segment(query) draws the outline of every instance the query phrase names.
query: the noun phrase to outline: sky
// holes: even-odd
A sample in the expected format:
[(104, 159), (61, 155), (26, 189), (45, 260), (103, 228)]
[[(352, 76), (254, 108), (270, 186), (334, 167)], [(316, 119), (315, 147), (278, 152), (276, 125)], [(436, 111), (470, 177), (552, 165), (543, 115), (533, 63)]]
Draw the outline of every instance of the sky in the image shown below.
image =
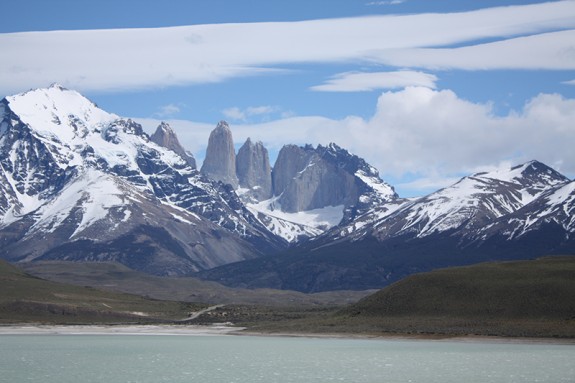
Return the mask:
[(162, 1), (116, 0), (82, 1), (74, 0), (0, 0), (0, 97), (56, 83), (81, 92), (104, 110), (137, 120), (150, 134), (161, 121), (169, 122), (184, 146), (202, 163), (210, 131), (222, 120), (229, 122), (237, 148), (248, 138), (265, 143), (273, 162), (283, 144), (336, 144), (361, 157), (379, 170), (382, 179), (394, 186), (400, 197), (419, 196), (449, 185), (468, 174), (538, 159), (573, 179), (575, 169), (575, 0), (551, 1), (507, 0), (290, 0), (166, 0)]

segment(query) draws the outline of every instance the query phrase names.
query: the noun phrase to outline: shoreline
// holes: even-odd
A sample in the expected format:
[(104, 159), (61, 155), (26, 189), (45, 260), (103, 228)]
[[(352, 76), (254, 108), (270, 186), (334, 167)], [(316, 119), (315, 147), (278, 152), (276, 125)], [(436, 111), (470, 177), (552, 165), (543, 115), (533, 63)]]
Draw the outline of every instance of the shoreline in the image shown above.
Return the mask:
[(427, 341), (450, 342), (483, 343), (506, 343), (575, 345), (575, 338), (544, 338), (522, 337), (486, 336), (476, 335), (440, 335), (428, 334), (424, 335), (396, 334), (315, 333), (292, 333), (286, 332), (276, 333), (252, 331), (245, 327), (235, 327), (227, 323), (210, 325), (85, 325), (13, 324), (5, 325), (0, 325), (0, 336), (5, 335), (124, 335), (147, 336), (157, 335), (174, 336), (216, 336), (223, 335), (273, 337), (345, 339), (387, 340), (392, 341)]
[(219, 324), (207, 326), (197, 325), (94, 325), (54, 325), (32, 324), (16, 324), (14, 325), (0, 325), (0, 336), (3, 335), (182, 335), (195, 336), (226, 335), (246, 329), (242, 327), (234, 327), (227, 324)]
[(309, 338), (355, 339), (376, 340), (403, 341), (426, 341), (449, 342), (484, 343), (500, 343), (523, 344), (548, 344), (575, 345), (575, 338), (562, 338), (512, 337), (498, 336), (476, 335), (459, 335), (437, 334), (404, 334), (400, 333), (378, 334), (331, 333), (272, 333), (252, 331), (248, 330), (229, 334), (236, 336), (251, 336), (274, 337)]

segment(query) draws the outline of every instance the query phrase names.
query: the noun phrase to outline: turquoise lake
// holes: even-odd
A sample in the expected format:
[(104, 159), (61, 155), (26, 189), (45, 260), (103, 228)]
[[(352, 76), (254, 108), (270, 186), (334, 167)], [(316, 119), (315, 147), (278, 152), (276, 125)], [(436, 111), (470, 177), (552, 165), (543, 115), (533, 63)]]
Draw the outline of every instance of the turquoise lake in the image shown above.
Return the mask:
[(264, 337), (252, 336), (121, 335), (0, 335), (0, 381), (9, 383), (32, 382), (52, 383), (123, 382), (174, 382), (270, 383), (297, 382), (371, 382), (375, 383), (416, 382), (428, 383), (465, 382), (548, 382), (552, 383), (575, 382), (575, 345), (499, 342), (316, 338)]

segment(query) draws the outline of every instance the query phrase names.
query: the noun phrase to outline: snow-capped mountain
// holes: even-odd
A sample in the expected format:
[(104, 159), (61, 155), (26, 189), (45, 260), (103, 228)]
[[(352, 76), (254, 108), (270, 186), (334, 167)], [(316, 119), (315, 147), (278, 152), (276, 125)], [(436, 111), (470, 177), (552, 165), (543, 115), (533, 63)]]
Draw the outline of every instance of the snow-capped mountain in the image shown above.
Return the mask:
[(459, 231), (465, 236), (467, 232), (472, 232), (482, 228), (503, 216), (513, 213), (534, 200), (543, 192), (568, 181), (567, 178), (540, 162), (534, 161), (508, 169), (501, 169), (487, 173), (479, 173), (463, 178), (455, 184), (422, 198), (403, 205), (391, 214), (378, 221), (372, 228), (372, 232), (380, 241), (392, 237), (405, 236), (418, 238), (449, 231)]
[(333, 143), (326, 146), (319, 145), (315, 148), (310, 145), (302, 146), (286, 145), (282, 148), (272, 169), (270, 165), (268, 151), (261, 142), (253, 143), (249, 137), (236, 154), (234, 150), (233, 133), (226, 121), (220, 121), (215, 129), (211, 132), (201, 172), (208, 177), (230, 185), (245, 205), (268, 231), (288, 242), (294, 244), (316, 236), (337, 225), (354, 220), (359, 215), (387, 202), (395, 201), (398, 197), (393, 188), (379, 178), (378, 171), (363, 160)]
[(496, 236), (501, 236), (509, 240), (520, 240), (526, 237), (533, 236), (548, 237), (541, 240), (549, 246), (549, 242), (555, 248), (559, 248), (566, 242), (575, 240), (575, 180), (570, 182), (562, 183), (541, 193), (536, 199), (515, 212), (489, 225), (480, 230), (478, 236), (484, 238)]
[(331, 240), (337, 240), (341, 238), (357, 240), (368, 235), (382, 241), (395, 237), (410, 238), (421, 238), (446, 232), (453, 236), (456, 231), (469, 238), (474, 232), (519, 209), (533, 201), (544, 192), (556, 186), (568, 182), (567, 178), (554, 170), (537, 161), (532, 161), (509, 169), (502, 168), (492, 172), (477, 173), (463, 178), (455, 184), (421, 198), (408, 200), (404, 199), (397, 199), (389, 203), (380, 204), (356, 218), (350, 224), (342, 225), (325, 236)]
[[(171, 127), (162, 123), (150, 138), (138, 123), (104, 111), (78, 93), (55, 85), (0, 99), (0, 257), (14, 261), (53, 260), (116, 261), (153, 274), (180, 275), (201, 272), (204, 277), (239, 286), (288, 288), (304, 291), (377, 288), (409, 274), (438, 267), (498, 259), (526, 258), (553, 253), (575, 253), (575, 183), (537, 160), (510, 168), (465, 177), (455, 184), (418, 199), (401, 199), (368, 163), (335, 144), (314, 147), (285, 145), (272, 169), (264, 144), (248, 141), (236, 158), (230, 127), (223, 121), (217, 126), (209, 145), (211, 164), (202, 172), (196, 169), (194, 157), (183, 148)], [(225, 148), (225, 159), (218, 158), (218, 147)]]
[(479, 173), (463, 178), (453, 185), (421, 198), (410, 200), (394, 199), (362, 213), (349, 222), (338, 225), (272, 262), (255, 259), (206, 271), (203, 276), (232, 286), (285, 288), (311, 292), (339, 289), (358, 289), (379, 288), (413, 273), (444, 267), (468, 264), (491, 260), (524, 259), (551, 254), (575, 254), (575, 183), (542, 163), (533, 161), (522, 165), (486, 173)]
[(385, 204), (394, 204), (398, 197), (393, 188), (380, 179), (378, 171), (360, 158), (331, 142), (328, 146), (304, 146), (286, 145), (281, 150), (272, 171), (273, 183), (272, 198), (256, 203), (248, 203), (248, 206), (272, 232), (292, 242), (302, 238), (314, 237), (334, 227), (349, 223), (365, 213)]
[[(137, 123), (103, 111), (77, 92), (54, 85), (47, 89), (38, 89), (0, 100), (0, 186), (4, 194), (0, 201), (0, 228), (2, 245), (2, 257), (15, 260), (53, 257), (62, 246), (75, 249), (61, 257), (76, 258), (116, 259), (109, 251), (98, 255), (94, 248), (119, 246), (123, 240), (127, 249), (134, 246), (127, 238), (149, 245), (147, 257), (140, 257), (138, 267), (158, 274), (180, 274), (253, 257), (284, 246), (282, 241), (275, 237), (245, 208), (231, 188), (202, 176), (180, 155), (153, 142)], [(162, 237), (161, 241), (150, 240), (154, 236)]]

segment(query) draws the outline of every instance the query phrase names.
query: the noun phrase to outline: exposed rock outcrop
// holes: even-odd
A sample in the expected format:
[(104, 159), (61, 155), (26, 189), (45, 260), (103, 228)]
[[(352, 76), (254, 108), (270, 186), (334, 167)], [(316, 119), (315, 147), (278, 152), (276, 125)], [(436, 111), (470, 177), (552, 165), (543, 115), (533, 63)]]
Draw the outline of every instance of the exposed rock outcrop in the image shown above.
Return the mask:
[(171, 150), (177, 154), (185, 160), (188, 165), (195, 169), (197, 168), (195, 159), (191, 153), (185, 150), (179, 141), (176, 134), (168, 123), (162, 122), (157, 128), (155, 132), (150, 137), (153, 142), (160, 146)]
[(201, 168), (201, 172), (210, 178), (217, 181), (232, 185), (235, 190), (239, 184), (236, 174), (236, 158), (232, 134), (227, 122), (221, 120), (217, 126), (210, 134), (205, 158)]
[(309, 146), (301, 147), (290, 144), (282, 147), (275, 162), (272, 174), (274, 195), (279, 196), (283, 193), (298, 173), (305, 168), (314, 152), (313, 147)]
[(259, 201), (265, 200), (272, 197), (272, 178), (268, 152), (261, 142), (253, 143), (249, 137), (244, 144), (239, 150), (236, 159), (236, 172), (239, 182), (239, 186), (244, 189), (248, 189), (244, 194), (249, 198)]
[[(362, 160), (334, 144), (325, 147), (320, 145), (315, 149), (311, 146), (300, 147), (293, 145), (286, 145), (281, 150), (273, 170), (274, 192), (283, 211), (290, 212), (296, 212), (316, 209), (331, 206), (357, 207), (367, 197), (366, 193), (377, 190), (378, 197), (386, 199), (393, 199), (397, 197), (393, 189), (380, 180), (376, 170), (370, 167)], [(382, 201), (373, 201), (379, 203)]]

